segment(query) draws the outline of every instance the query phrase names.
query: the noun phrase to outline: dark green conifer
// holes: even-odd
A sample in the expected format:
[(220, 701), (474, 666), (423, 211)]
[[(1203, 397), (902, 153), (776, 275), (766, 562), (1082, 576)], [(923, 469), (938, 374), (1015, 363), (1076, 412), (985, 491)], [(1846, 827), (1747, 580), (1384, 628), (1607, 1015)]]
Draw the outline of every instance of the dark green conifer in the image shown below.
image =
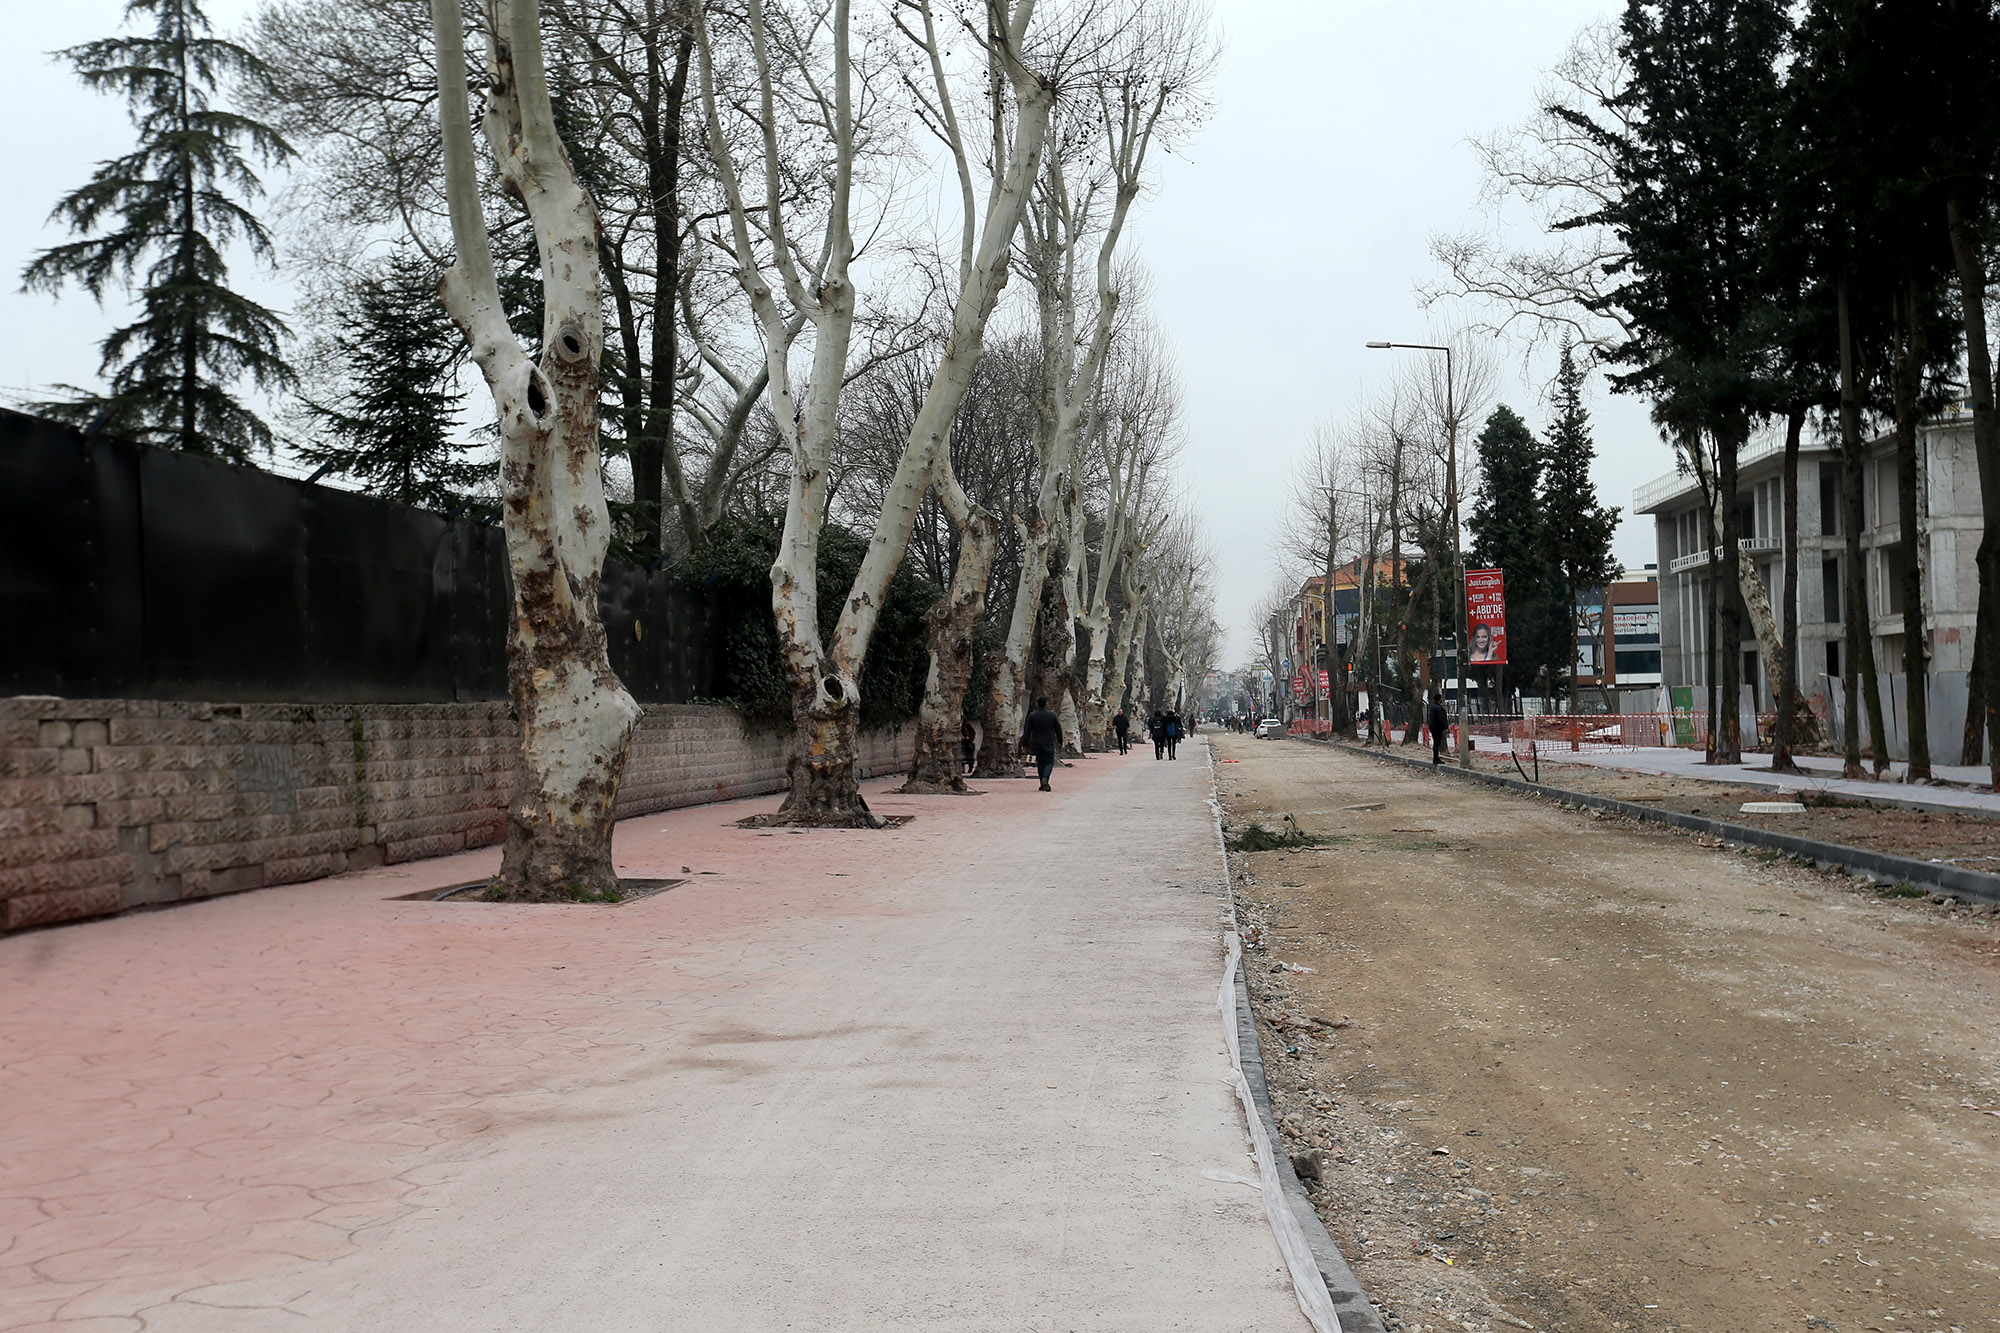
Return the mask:
[(1467, 523), (1474, 540), (1468, 559), (1473, 566), (1503, 570), (1507, 625), (1507, 678), (1532, 692), (1545, 667), (1555, 666), (1560, 660), (1560, 624), (1541, 517), (1545, 454), (1528, 425), (1504, 403), (1494, 410), (1474, 443), (1481, 479)]
[(326, 348), (344, 382), (344, 395), (336, 404), (306, 400), (307, 415), (319, 428), (319, 438), (300, 444), (299, 455), (357, 481), (371, 494), (413, 505), (449, 510), (492, 469), (467, 460), (455, 436), (465, 392), (456, 383), (464, 341), (437, 296), (435, 269), (416, 254), (397, 253), (375, 273), (353, 284)]
[(1569, 672), (1574, 673), (1580, 627), (1577, 608), (1581, 594), (1606, 589), (1622, 570), (1611, 551), (1619, 510), (1601, 505), (1590, 473), (1596, 452), (1582, 395), (1584, 372), (1576, 365), (1571, 343), (1563, 343), (1554, 392), (1554, 414), (1543, 453), (1543, 481), (1539, 517), (1546, 566), (1560, 592)]
[(211, 103), (219, 80), (264, 80), (265, 66), (243, 46), (215, 37), (197, 0), (128, 0), (124, 17), (152, 16), (152, 33), (102, 39), (63, 51), (87, 87), (125, 95), (140, 139), (132, 153), (100, 164), (87, 183), (58, 202), (52, 215), (79, 238), (39, 253), (23, 272), (26, 287), (54, 292), (73, 280), (101, 301), (107, 288), (138, 289), (140, 318), (108, 335), (100, 346), (107, 393), (73, 390), (68, 401), (39, 405), (51, 415), (74, 421), (102, 420), (118, 434), (179, 449), (241, 461), (272, 446), (268, 425), (230, 392), (246, 374), (259, 389), (281, 388), (293, 379), (279, 348), (286, 329), (276, 313), (228, 288), (225, 248), (240, 240), (261, 260), (273, 255), (268, 232), (243, 202), (261, 193), (246, 153), (267, 166), (290, 155), (288, 145), (271, 127)]

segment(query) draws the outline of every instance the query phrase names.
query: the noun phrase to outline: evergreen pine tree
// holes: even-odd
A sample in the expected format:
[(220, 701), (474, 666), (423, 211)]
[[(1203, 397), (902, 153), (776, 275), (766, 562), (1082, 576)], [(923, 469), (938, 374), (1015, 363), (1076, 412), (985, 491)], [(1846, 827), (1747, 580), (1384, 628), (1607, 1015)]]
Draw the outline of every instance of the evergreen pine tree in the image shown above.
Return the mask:
[(307, 400), (306, 413), (320, 428), (320, 438), (298, 446), (301, 456), (360, 482), (370, 493), (407, 504), (445, 510), (490, 470), (463, 458), (453, 436), (464, 395), (455, 382), (464, 340), (437, 297), (435, 272), (420, 257), (398, 252), (377, 273), (356, 282), (325, 348), (344, 373), (346, 391), (338, 406)]
[(88, 183), (59, 201), (52, 214), (80, 238), (39, 253), (23, 272), (26, 287), (54, 292), (73, 279), (101, 301), (108, 286), (140, 290), (140, 316), (102, 341), (100, 372), (109, 380), (108, 395), (76, 390), (70, 401), (40, 405), (51, 415), (78, 422), (102, 417), (111, 429), (136, 439), (241, 462), (272, 444), (268, 425), (231, 394), (230, 385), (247, 374), (258, 388), (284, 387), (293, 377), (279, 350), (285, 326), (274, 312), (228, 288), (224, 248), (240, 239), (260, 259), (273, 255), (268, 233), (242, 201), (261, 192), (246, 152), (267, 166), (291, 154), (283, 139), (267, 125), (211, 104), (220, 78), (264, 79), (265, 66), (244, 47), (213, 36), (198, 0), (128, 0), (124, 19), (152, 15), (152, 34), (104, 38), (62, 52), (88, 88), (124, 93), (140, 138), (134, 152), (99, 165)]
[(1546, 667), (1559, 661), (1561, 639), (1540, 509), (1544, 484), (1544, 452), (1526, 423), (1504, 403), (1493, 411), (1475, 442), (1481, 480), (1467, 524), (1474, 538), (1469, 557), (1472, 565), (1503, 570), (1507, 625), (1508, 678), (1531, 685)]
[(1714, 699), (1730, 702), (1718, 711), (1712, 751), (1714, 762), (1737, 763), (1743, 739), (1734, 702), (1742, 679), (1737, 463), (1755, 422), (1783, 391), (1772, 375), (1771, 195), (1784, 161), (1783, 68), (1788, 55), (1794, 6), (1787, 0), (1626, 0), (1619, 53), (1630, 63), (1628, 81), (1608, 103), (1621, 127), (1612, 131), (1581, 117), (1564, 117), (1603, 149), (1616, 183), (1602, 208), (1585, 221), (1610, 228), (1626, 253), (1606, 270), (1617, 281), (1602, 307), (1618, 313), (1627, 336), (1608, 351), (1607, 360), (1629, 369), (1612, 377), (1613, 387), (1651, 396), (1655, 421), (1678, 440), (1713, 445), (1722, 555), (1714, 576), (1720, 588)]
[(1584, 374), (1576, 364), (1571, 343), (1564, 342), (1555, 385), (1555, 411), (1543, 456), (1543, 487), (1539, 509), (1545, 564), (1561, 597), (1568, 668), (1573, 673), (1577, 661), (1578, 625), (1577, 604), (1580, 593), (1607, 588), (1622, 570), (1610, 551), (1619, 511), (1600, 505), (1590, 471), (1596, 453), (1582, 396)]

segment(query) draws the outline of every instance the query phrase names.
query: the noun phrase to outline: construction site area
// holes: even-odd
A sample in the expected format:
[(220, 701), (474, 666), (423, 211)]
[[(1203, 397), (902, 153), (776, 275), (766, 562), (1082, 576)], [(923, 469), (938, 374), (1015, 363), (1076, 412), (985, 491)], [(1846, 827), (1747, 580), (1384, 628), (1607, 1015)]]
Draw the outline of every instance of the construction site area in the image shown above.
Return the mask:
[[(1321, 743), (1226, 737), (1213, 742), (1240, 926), (1277, 1117), (1302, 1180), (1364, 1288), (1403, 1333), (1510, 1328), (1557, 1330), (1881, 1330), (1885, 1333), (1975, 1333), (2000, 1328), (2000, 1214), (1992, 1184), (2000, 1167), (2000, 924), (1991, 905), (1810, 866), (1798, 859)], [(1909, 856), (1992, 844), (1993, 826), (1975, 813), (1809, 806), (1814, 831), (1895, 842)], [(1543, 783), (1597, 787), (1633, 803), (1685, 804), (1744, 821), (1736, 800), (1769, 788), (1543, 762)], [(1481, 769), (1514, 768), (1504, 751), (1480, 757)]]

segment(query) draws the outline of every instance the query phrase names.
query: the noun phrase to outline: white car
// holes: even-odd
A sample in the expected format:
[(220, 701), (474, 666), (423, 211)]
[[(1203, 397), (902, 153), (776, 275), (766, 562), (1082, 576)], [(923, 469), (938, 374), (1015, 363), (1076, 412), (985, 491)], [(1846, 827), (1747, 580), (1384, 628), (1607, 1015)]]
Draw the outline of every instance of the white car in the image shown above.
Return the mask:
[(1256, 738), (1263, 739), (1286, 734), (1286, 728), (1283, 722), (1276, 718), (1265, 718), (1258, 723), (1255, 732)]

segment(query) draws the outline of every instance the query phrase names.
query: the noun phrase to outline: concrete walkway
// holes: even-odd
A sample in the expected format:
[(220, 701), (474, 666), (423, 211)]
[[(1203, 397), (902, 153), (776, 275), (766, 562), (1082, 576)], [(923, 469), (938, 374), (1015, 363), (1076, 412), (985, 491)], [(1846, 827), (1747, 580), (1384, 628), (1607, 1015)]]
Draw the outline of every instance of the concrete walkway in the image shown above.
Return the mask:
[(998, 781), (979, 799), (869, 797), (880, 811), (917, 816), (893, 832), (750, 832), (732, 825), (776, 798), (631, 820), (617, 838), (623, 873), (688, 877), (678, 889), (613, 908), (401, 902), (393, 896), (479, 877), (498, 862), (489, 851), (0, 940), (0, 1329), (86, 1330), (858, 1330), (1303, 1329), (1257, 1190), (1203, 1178), (1205, 1169), (1254, 1176), (1215, 1009), (1225, 888), (1208, 809), (1209, 769), (1199, 742), (1175, 764), (1101, 756), (1058, 771), (1054, 795)]
[[(2000, 816), (2000, 794), (1988, 789), (1902, 784), (1900, 776), (1907, 766), (1899, 762), (1892, 766), (1893, 780), (1878, 781), (1841, 779), (1839, 761), (1809, 756), (1798, 761), (1806, 776), (1778, 774), (1769, 771), (1769, 755), (1746, 756), (1744, 765), (1708, 766), (1700, 749), (1652, 748), (1624, 751), (1570, 752), (1553, 743), (1539, 747), (1542, 766), (1569, 764), (1732, 784), (1769, 786), (1789, 792), (1822, 791), (1856, 798), (1978, 811)], [(1935, 775), (1949, 781), (1983, 783), (1991, 776), (1988, 769), (1937, 765)]]

